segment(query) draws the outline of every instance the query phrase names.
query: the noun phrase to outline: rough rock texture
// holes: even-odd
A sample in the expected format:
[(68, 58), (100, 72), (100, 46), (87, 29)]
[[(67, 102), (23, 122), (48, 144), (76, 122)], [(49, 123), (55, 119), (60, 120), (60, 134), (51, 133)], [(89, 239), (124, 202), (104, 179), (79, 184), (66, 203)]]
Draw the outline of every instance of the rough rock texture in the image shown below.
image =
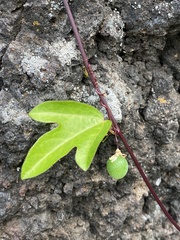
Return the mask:
[[(133, 163), (129, 157), (129, 171), (126, 177), (120, 181), (114, 181), (108, 175), (105, 167), (106, 161), (115, 151), (114, 137), (110, 136), (99, 148), (90, 170), (83, 172), (77, 167), (74, 161), (74, 151), (55, 165), (46, 173), (34, 179), (24, 181), (20, 181), (20, 170), (25, 156), (28, 150), (40, 135), (49, 130), (50, 126), (32, 121), (27, 114), (34, 106), (43, 101), (53, 99), (71, 99), (88, 103), (97, 107), (104, 111), (99, 104), (98, 98), (89, 81), (83, 77), (82, 61), (73, 36), (62, 2), (58, 0), (42, 0), (38, 1), (26, 0), (0, 0), (0, 7), (0, 190), (0, 239), (25, 240), (43, 240), (50, 239), (72, 240), (76, 239), (81, 240), (148, 240), (159, 239), (173, 240), (178, 239), (179, 233), (166, 218), (153, 199)], [(175, 220), (180, 222), (180, 137), (179, 133), (180, 111), (180, 0), (139, 0), (135, 1), (119, 0), (74, 0), (70, 2), (87, 53), (100, 85), (125, 135), (159, 196)], [(126, 152), (122, 145), (122, 151)]]

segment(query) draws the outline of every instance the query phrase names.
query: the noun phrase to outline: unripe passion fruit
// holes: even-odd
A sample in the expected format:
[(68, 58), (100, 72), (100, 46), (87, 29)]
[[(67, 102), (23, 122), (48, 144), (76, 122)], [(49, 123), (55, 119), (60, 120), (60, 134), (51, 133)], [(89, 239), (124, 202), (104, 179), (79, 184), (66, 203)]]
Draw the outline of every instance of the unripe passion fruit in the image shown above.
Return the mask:
[(115, 179), (118, 180), (122, 178), (127, 174), (128, 168), (128, 163), (125, 157), (123, 156), (115, 156), (114, 154), (114, 156), (110, 158), (107, 162), (107, 170), (110, 176)]

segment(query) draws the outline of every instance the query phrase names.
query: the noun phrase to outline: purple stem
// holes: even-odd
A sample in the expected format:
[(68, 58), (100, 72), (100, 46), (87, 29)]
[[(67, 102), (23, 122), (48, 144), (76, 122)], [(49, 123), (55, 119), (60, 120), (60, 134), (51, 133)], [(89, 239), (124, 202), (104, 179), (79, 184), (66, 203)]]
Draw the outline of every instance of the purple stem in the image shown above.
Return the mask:
[(115, 119), (111, 111), (103, 94), (100, 89), (96, 78), (88, 61), (88, 58), (84, 50), (78, 30), (76, 25), (70, 8), (67, 0), (63, 0), (64, 5), (71, 24), (74, 34), (76, 40), (83, 59), (84, 64), (89, 75), (89, 77), (96, 91), (99, 96), (101, 104), (105, 107), (109, 118), (112, 122), (114, 132), (115, 130), (116, 135), (118, 135), (123, 143), (135, 164), (141, 175), (146, 184), (154, 198), (166, 216), (173, 225), (180, 231), (180, 227), (172, 217), (166, 209), (154, 190), (144, 172), (139, 163), (132, 150), (128, 144)]

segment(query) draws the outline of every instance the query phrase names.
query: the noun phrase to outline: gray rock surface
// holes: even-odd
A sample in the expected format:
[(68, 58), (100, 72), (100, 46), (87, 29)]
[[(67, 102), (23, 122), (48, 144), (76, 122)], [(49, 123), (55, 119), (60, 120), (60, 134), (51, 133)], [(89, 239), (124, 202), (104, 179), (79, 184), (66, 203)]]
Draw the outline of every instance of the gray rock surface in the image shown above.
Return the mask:
[[(98, 97), (88, 79), (84, 79), (82, 59), (76, 45), (62, 2), (55, 0), (36, 1), (28, 0), (0, 0), (0, 7), (0, 240), (44, 240), (48, 239), (75, 240), (147, 240), (160, 239), (173, 240), (178, 239), (179, 233), (166, 218), (153, 199), (129, 156), (129, 172), (123, 180), (117, 181), (112, 180), (108, 175), (105, 168), (106, 160), (115, 152), (115, 145), (113, 136), (109, 137), (105, 142), (101, 144), (91, 167), (87, 172), (82, 172), (76, 165), (74, 161), (74, 151), (57, 163), (47, 172), (36, 178), (24, 181), (20, 181), (20, 170), (24, 159), (29, 149), (42, 134), (49, 130), (51, 126), (32, 121), (28, 116), (28, 112), (40, 102), (53, 99), (59, 100), (70, 99), (88, 103), (97, 107), (106, 115), (104, 109), (100, 106)], [(111, 0), (73, 0), (69, 1), (91, 64), (99, 83), (118, 122), (153, 186), (168, 210), (176, 221), (180, 221), (180, 137), (179, 133), (180, 111), (180, 0), (137, 1)], [(127, 152), (122, 145), (122, 152)]]

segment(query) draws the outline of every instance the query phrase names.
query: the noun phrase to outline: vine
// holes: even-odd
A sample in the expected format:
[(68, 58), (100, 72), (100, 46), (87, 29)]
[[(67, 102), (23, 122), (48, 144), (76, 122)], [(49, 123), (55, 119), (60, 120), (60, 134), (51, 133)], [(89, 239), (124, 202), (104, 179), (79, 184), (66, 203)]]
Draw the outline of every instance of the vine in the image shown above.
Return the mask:
[(177, 223), (168, 212), (156, 193), (153, 188), (143, 170), (141, 166), (133, 152), (123, 134), (114, 117), (110, 109), (104, 96), (99, 87), (98, 82), (88, 61), (88, 58), (86, 54), (83, 46), (81, 40), (75, 21), (70, 8), (67, 0), (63, 0), (64, 5), (71, 25), (73, 30), (76, 41), (79, 49), (81, 53), (84, 64), (88, 73), (90, 79), (100, 99), (100, 102), (102, 106), (106, 109), (108, 116), (108, 117), (112, 122), (112, 127), (115, 134), (115, 138), (117, 146), (118, 146), (118, 141), (117, 137), (119, 137), (120, 138), (131, 157), (134, 162), (134, 163), (142, 177), (150, 191), (152, 195), (166, 216), (173, 225), (180, 231), (180, 227)]

